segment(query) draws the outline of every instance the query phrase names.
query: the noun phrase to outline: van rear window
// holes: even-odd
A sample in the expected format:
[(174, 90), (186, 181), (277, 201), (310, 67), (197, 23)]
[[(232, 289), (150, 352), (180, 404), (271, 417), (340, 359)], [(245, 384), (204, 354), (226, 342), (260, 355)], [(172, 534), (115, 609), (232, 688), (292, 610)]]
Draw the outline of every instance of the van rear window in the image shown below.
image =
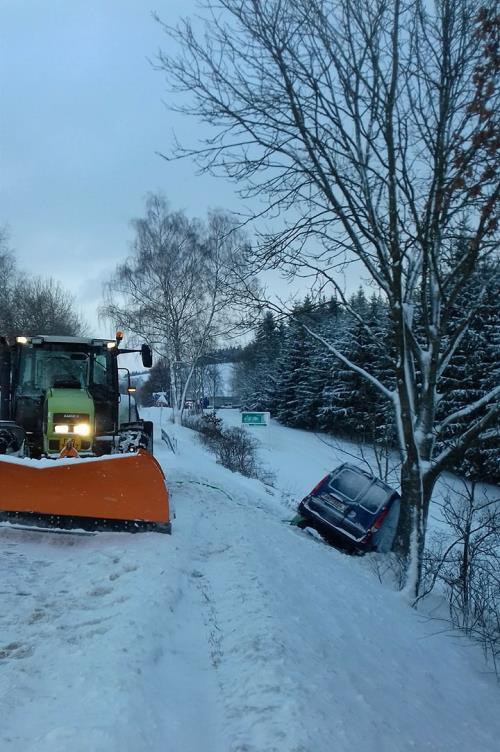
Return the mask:
[(355, 501), (368, 487), (370, 483), (370, 479), (351, 470), (346, 468), (329, 481), (329, 487), (343, 496), (350, 501)]
[(388, 498), (388, 491), (379, 482), (371, 480), (364, 475), (355, 472), (347, 468), (343, 470), (329, 482), (329, 487), (333, 493), (340, 495), (348, 501), (357, 503), (371, 512), (375, 512), (387, 502)]

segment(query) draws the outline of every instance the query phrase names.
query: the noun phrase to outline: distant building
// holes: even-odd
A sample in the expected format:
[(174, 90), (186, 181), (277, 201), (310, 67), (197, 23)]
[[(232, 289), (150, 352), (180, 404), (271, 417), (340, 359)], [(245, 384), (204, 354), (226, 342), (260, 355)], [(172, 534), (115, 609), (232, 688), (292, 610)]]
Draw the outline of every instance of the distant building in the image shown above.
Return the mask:
[(231, 396), (216, 396), (215, 401), (215, 408), (239, 408), (241, 403), (240, 397), (235, 395)]

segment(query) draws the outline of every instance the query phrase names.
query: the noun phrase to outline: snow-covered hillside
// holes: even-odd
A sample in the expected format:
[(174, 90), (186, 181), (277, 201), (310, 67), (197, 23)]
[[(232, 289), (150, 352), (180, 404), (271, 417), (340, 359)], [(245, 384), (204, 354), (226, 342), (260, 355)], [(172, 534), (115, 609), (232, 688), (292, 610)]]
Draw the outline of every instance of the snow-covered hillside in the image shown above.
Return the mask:
[[(0, 593), (0, 750), (7, 752), (308, 752), (497, 751), (500, 729), (498, 684), (487, 672), (477, 648), (408, 608), (397, 593), (381, 585), (371, 571), (369, 558), (350, 558), (286, 524), (294, 502), (327, 470), (345, 458), (311, 435), (273, 425), (260, 434), (263, 462), (277, 474), (275, 490), (218, 467), (189, 430), (165, 425), (178, 444), (175, 456), (158, 440), (156, 453), (166, 472), (177, 514), (172, 535), (111, 533), (83, 536), (0, 529), (1, 586)], [(236, 424), (238, 413), (221, 410), (221, 416)], [(150, 410), (158, 425), (166, 411)]]

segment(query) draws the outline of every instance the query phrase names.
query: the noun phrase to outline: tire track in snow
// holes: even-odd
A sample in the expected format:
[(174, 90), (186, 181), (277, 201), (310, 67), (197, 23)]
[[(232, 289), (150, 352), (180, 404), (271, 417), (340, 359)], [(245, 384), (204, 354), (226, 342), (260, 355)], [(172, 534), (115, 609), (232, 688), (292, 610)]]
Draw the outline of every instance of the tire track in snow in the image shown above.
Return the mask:
[(200, 536), (202, 540), (191, 575), (201, 595), (204, 606), (207, 647), (213, 667), (216, 671), (225, 712), (224, 727), (229, 746), (224, 748), (225, 752), (311, 752), (303, 739), (302, 730), (296, 721), (300, 711), (292, 699), (297, 690), (286, 669), (286, 651), (272, 610), (272, 593), (268, 590), (251, 537), (247, 531), (248, 519), (253, 509), (246, 504), (233, 502), (227, 492), (225, 497), (206, 488), (202, 498), (193, 493), (189, 504), (200, 509), (200, 527), (209, 526)]

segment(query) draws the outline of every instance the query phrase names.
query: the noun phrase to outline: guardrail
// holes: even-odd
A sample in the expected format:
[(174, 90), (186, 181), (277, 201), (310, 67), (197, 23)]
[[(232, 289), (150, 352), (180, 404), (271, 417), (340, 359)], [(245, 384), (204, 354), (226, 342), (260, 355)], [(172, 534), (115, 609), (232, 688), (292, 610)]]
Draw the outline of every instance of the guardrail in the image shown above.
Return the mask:
[(161, 431), (161, 435), (162, 439), (167, 445), (174, 454), (175, 454), (175, 448), (173, 443), (171, 439), (165, 430), (162, 427)]

